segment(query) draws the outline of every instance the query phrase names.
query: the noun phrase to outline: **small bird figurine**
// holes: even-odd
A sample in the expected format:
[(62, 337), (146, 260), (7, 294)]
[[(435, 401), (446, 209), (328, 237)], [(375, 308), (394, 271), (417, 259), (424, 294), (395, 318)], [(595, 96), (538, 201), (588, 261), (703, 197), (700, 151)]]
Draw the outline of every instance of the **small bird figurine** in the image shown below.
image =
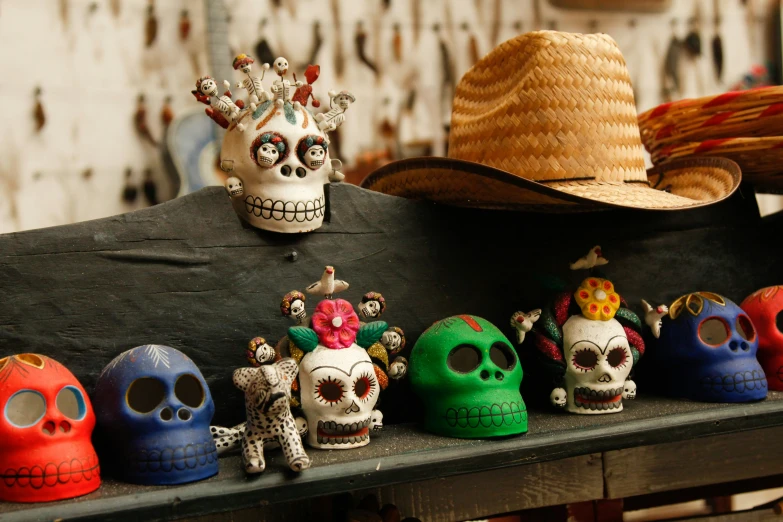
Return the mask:
[(659, 338), (662, 325), (662, 317), (668, 313), (668, 307), (665, 305), (660, 305), (656, 308), (653, 308), (646, 300), (642, 299), (641, 303), (645, 313), (645, 322), (650, 328), (654, 337)]
[(608, 264), (608, 260), (602, 256), (601, 246), (595, 246), (590, 250), (586, 256), (579, 259), (575, 262), (570, 264), (570, 269), (572, 270), (591, 269), (597, 266)]
[(535, 309), (528, 313), (521, 312), (517, 312), (512, 315), (510, 323), (517, 331), (517, 341), (519, 345), (524, 341), (526, 333), (532, 329), (533, 325), (540, 317), (541, 313), (541, 309)]
[(321, 280), (310, 285), (306, 288), (306, 292), (310, 294), (315, 294), (322, 295), (327, 299), (332, 299), (333, 294), (341, 292), (347, 289), (349, 285), (346, 281), (334, 279), (335, 271), (333, 266), (326, 266), (323, 274)]

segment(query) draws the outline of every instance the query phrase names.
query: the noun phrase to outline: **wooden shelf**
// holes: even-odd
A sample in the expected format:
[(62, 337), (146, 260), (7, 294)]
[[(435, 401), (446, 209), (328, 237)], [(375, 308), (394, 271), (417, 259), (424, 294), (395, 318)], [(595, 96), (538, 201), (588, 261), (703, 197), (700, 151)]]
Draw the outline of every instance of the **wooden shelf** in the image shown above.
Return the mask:
[(211, 479), (187, 485), (167, 487), (134, 486), (107, 479), (99, 491), (81, 498), (46, 504), (0, 504), (0, 519), (4, 522), (63, 519), (94, 520), (147, 520), (158, 517), (189, 516), (299, 500), (351, 491), (521, 466), (518, 473), (525, 474), (524, 466), (536, 463), (719, 435), (783, 426), (783, 393), (771, 392), (767, 400), (757, 403), (733, 405), (700, 403), (651, 397), (643, 397), (626, 403), (624, 412), (614, 415), (577, 415), (560, 412), (530, 411), (528, 434), (501, 440), (465, 440), (440, 437), (423, 432), (414, 425), (389, 426), (365, 448), (344, 451), (307, 449), (314, 466), (297, 476), (288, 470), (279, 451), (270, 450), (266, 472), (249, 478), (242, 471), (239, 456), (228, 456), (220, 459), (220, 473)]

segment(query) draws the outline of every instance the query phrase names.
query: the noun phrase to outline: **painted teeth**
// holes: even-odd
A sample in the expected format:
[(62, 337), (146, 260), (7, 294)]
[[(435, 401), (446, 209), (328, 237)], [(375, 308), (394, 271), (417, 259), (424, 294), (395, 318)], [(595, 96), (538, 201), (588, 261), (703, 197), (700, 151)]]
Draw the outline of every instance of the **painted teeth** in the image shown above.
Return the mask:
[(472, 428), (484, 427), (520, 424), (527, 421), (527, 415), (524, 403), (511, 402), (511, 403), (504, 402), (500, 404), (493, 404), (490, 406), (485, 406), (468, 408), (464, 407), (458, 408), (450, 408), (446, 411), (445, 420), (451, 427)]
[(767, 380), (764, 372), (756, 369), (751, 371), (744, 371), (726, 375), (714, 375), (703, 378), (702, 383), (705, 390), (715, 393), (725, 392), (742, 394), (746, 392), (750, 392), (767, 388)]
[(265, 219), (273, 219), (277, 221), (298, 222), (312, 221), (315, 219), (323, 217), (325, 208), (323, 196), (311, 201), (302, 201), (296, 202), (277, 200), (265, 199), (248, 195), (244, 200), (247, 213)]

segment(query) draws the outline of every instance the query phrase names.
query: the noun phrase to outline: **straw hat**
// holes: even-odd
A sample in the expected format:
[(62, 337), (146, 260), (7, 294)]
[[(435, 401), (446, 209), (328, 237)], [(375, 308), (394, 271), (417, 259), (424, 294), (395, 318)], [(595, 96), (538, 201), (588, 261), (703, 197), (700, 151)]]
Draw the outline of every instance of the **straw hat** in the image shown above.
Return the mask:
[(706, 205), (725, 199), (737, 189), (741, 176), (739, 167), (730, 160), (719, 158), (697, 158), (668, 163), (646, 172), (632, 88), (625, 62), (615, 41), (605, 34), (582, 35), (550, 31), (523, 34), (500, 45), (467, 72), (457, 86), (454, 99), (448, 157), (413, 158), (388, 164), (364, 178), (363, 187), (393, 195), (480, 208), (512, 208), (557, 211), (601, 209), (607, 206), (674, 210)]

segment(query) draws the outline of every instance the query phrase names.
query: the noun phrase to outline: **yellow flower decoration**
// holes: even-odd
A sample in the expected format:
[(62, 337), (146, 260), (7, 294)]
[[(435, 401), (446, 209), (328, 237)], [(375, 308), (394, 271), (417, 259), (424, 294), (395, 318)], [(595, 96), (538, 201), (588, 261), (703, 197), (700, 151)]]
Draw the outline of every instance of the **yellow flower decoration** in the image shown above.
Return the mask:
[(611, 281), (604, 279), (591, 277), (584, 280), (574, 294), (575, 300), (581, 309), (583, 316), (589, 319), (607, 321), (613, 318), (620, 306), (620, 296), (615, 292), (614, 287)]

